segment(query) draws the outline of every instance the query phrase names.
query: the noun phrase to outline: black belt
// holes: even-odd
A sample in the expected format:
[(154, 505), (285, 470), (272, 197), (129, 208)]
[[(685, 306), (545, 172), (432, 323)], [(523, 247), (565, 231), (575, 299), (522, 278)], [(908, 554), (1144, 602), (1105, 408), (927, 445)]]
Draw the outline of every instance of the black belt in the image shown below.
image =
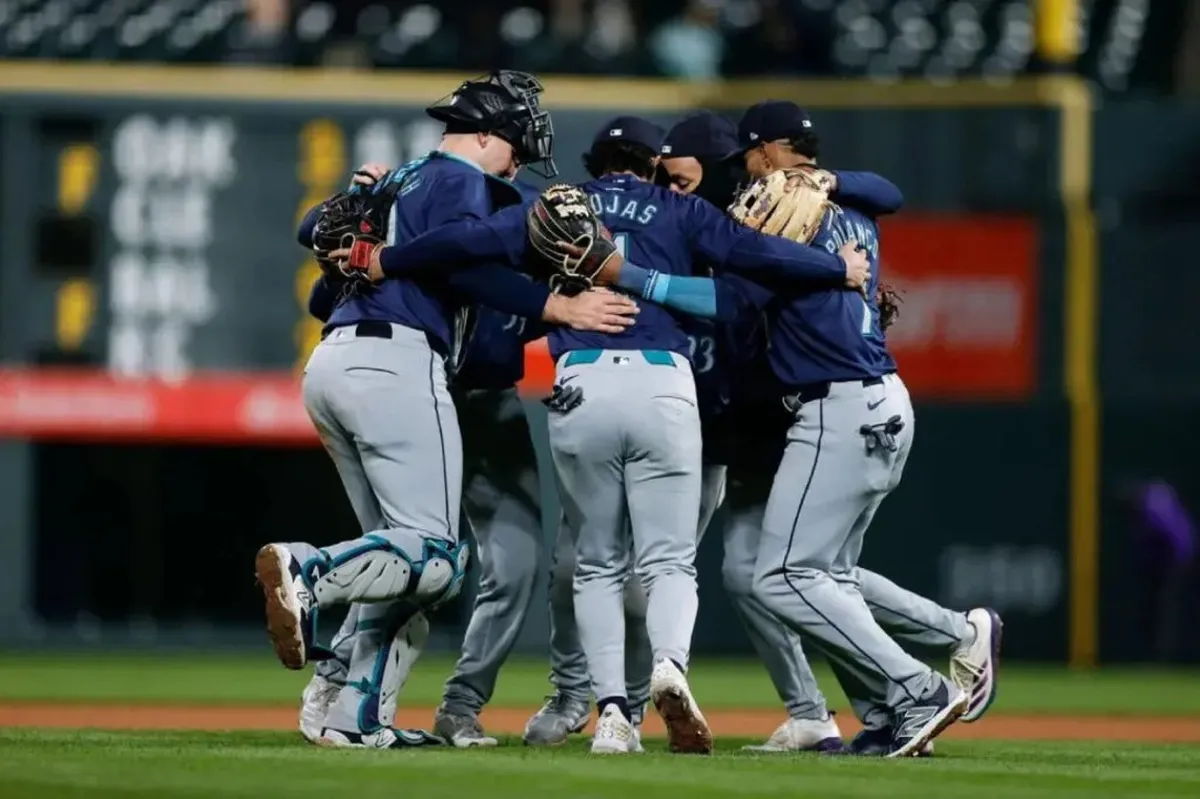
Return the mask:
[[(354, 324), (354, 329), (356, 338), (371, 338), (390, 339), (394, 337), (392, 323), (374, 320), (367, 320)], [(448, 356), (445, 346), (426, 331), (423, 331), (430, 348), (444, 358)], [(335, 327), (326, 327), (322, 332), (321, 338), (324, 339)]]
[[(785, 403), (797, 403), (801, 404), (826, 398), (829, 394), (834, 381), (824, 381), (803, 385), (795, 388), (784, 396)], [(864, 388), (883, 384), (884, 380), (883, 376), (866, 378), (859, 381)], [(856, 382), (854, 381), (837, 381), (841, 382)]]

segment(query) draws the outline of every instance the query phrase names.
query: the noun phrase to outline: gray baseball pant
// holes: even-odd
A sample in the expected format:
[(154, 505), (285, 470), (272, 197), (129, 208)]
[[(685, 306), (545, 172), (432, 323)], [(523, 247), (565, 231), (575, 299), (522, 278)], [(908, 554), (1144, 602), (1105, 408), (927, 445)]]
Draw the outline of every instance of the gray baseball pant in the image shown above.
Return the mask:
[[(574, 542), (564, 520), (560, 520), (550, 579), (550, 642), (551, 682), (559, 693), (582, 702), (588, 701), (591, 691), (586, 658), (581, 645), (575, 615), (573, 582), (576, 562)], [(635, 723), (640, 723), (650, 696), (650, 678), (653, 665), (653, 658), (646, 625), (646, 594), (639, 580), (629, 578), (624, 587), (626, 688), (628, 701)], [(720, 465), (704, 465), (702, 469), (701, 499), (697, 537), (698, 544), (725, 496), (726, 468)]]
[(455, 670), (445, 685), (444, 702), (449, 711), (476, 716), (492, 697), (500, 669), (515, 645), (530, 608), (536, 584), (546, 561), (541, 521), (540, 494), (535, 454), (524, 407), (516, 388), (504, 390), (472, 390), (455, 393), (463, 435), (465, 460), (464, 511), (475, 540), (475, 549), (481, 569), (479, 589)]
[(334, 645), (338, 658), (320, 665), (317, 673), (344, 680), (345, 686), (327, 716), (327, 726), (343, 730), (372, 732), (391, 723), (398, 687), (383, 678), (394, 633), (425, 604), (445, 601), (460, 589), (461, 579), (430, 596), (412, 592), (417, 579), (407, 580), (404, 564), (422, 564), (432, 548), (456, 558), (463, 554), (457, 537), (462, 474), (462, 450), (457, 418), (447, 389), (443, 358), (431, 350), (424, 332), (394, 324), (389, 326), (391, 338), (358, 336), (359, 326), (336, 328), (316, 347), (304, 371), (303, 392), (305, 405), (340, 477), (365, 536), (320, 549), (304, 542), (287, 545), (298, 559), (348, 576), (315, 588), (318, 608), (352, 604)]
[(694, 382), (687, 359), (664, 351), (594, 350), (573, 352), (559, 358), (556, 380), (582, 389), (583, 403), (568, 412), (552, 412), (549, 421), (550, 445), (566, 521), (575, 539), (577, 563), (574, 577), (576, 621), (595, 695), (599, 698), (626, 697), (624, 587), (632, 567), (647, 592), (646, 623), (654, 660), (669, 658), (686, 667), (697, 606), (694, 560), (701, 488), (701, 443)]
[[(753, 593), (792, 630), (802, 634), (827, 654), (844, 685), (858, 683), (851, 695), (882, 696), (893, 711), (921, 700), (938, 687), (942, 678), (902, 649), (877, 623), (862, 596), (856, 571), (866, 529), (884, 498), (899, 484), (912, 442), (914, 419), (909, 393), (898, 376), (891, 375), (871, 384), (853, 381), (832, 384), (826, 397), (804, 402), (797, 410), (768, 501), (755, 567)], [(895, 416), (903, 425), (889, 446), (861, 432), (864, 425), (881, 425)]]
[[(791, 719), (824, 719), (828, 710), (798, 636), (753, 594), (754, 566), (762, 536), (762, 527), (771, 481), (740, 477), (730, 480), (722, 571), (724, 585), (751, 641)], [(886, 632), (901, 643), (927, 648), (952, 649), (969, 636), (970, 628), (964, 613), (953, 611), (901, 587), (881, 575), (863, 568), (856, 568), (861, 593), (875, 620)], [(857, 716), (868, 726), (886, 727), (890, 722), (884, 695), (871, 693), (882, 689), (877, 685), (842, 684), (844, 689), (852, 691), (848, 698)]]

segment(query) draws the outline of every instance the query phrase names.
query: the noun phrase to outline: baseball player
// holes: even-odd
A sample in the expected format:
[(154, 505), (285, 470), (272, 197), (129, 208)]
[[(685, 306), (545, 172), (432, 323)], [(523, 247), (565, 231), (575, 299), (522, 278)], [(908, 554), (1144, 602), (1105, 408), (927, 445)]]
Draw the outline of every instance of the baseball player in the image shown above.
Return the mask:
[[(864, 296), (835, 292), (787, 293), (768, 324), (768, 363), (784, 388), (784, 403), (794, 417), (765, 511), (754, 571), (753, 594), (783, 621), (823, 649), (849, 695), (874, 697), (890, 718), (890, 757), (912, 756), (969, 709), (971, 696), (905, 652), (876, 622), (862, 595), (857, 564), (866, 528), (886, 495), (898, 485), (912, 443), (913, 413), (908, 393), (885, 346), (875, 294), (878, 286), (879, 235), (874, 219), (849, 207), (826, 214), (813, 245), (835, 251), (853, 238), (864, 248), (872, 264), (872, 276)], [(775, 170), (783, 152), (794, 152), (816, 159), (815, 145), (803, 134), (812, 132), (812, 121), (794, 103), (766, 102), (750, 108), (739, 123), (739, 141), (750, 177), (759, 178)], [(770, 213), (769, 183), (761, 182), (734, 205), (751, 214)], [(975, 631), (983, 646), (997, 646), (999, 624), (987, 617)], [(965, 620), (948, 634), (966, 639)]]
[[(534, 451), (523, 407), (516, 386), (524, 373), (524, 344), (545, 334), (540, 320), (530, 320), (478, 305), (471, 310), (469, 326), (450, 381), (464, 444), (463, 512), (473, 534), (481, 568), (481, 584), (455, 671), (447, 683), (444, 699), (435, 716), (434, 734), (458, 748), (496, 746), (497, 739), (485, 734), (477, 718), (492, 694), (500, 667), (511, 652), (530, 607), (537, 576), (544, 560), (540, 515), (540, 495)], [(303, 704), (301, 729), (309, 738), (345, 679), (339, 658), (319, 663)], [(379, 164), (365, 164), (354, 176), (355, 183), (371, 185), (391, 170)], [(514, 186), (528, 201), (539, 194), (535, 188), (513, 180)], [(344, 635), (335, 640), (334, 652), (344, 648), (354, 624), (348, 621)], [(515, 173), (502, 176), (514, 180)]]
[[(537, 579), (546, 562), (536, 458), (523, 403), (515, 387), (524, 375), (524, 344), (545, 334), (540, 320), (514, 316), (481, 305), (476, 309), (473, 330), (458, 363), (451, 385), (463, 433), (465, 464), (464, 513), (472, 531), (481, 568), (480, 585), (454, 673), (446, 683), (443, 700), (435, 716), (434, 733), (459, 748), (496, 746), (497, 738), (484, 734), (478, 716), (493, 694), (499, 670), (513, 649), (532, 602)], [(537, 198), (539, 191), (526, 184), (514, 183), (527, 203)]]
[[(565, 302), (504, 266), (479, 264), (425, 284), (401, 277), (370, 285), (360, 280), (342, 288), (304, 373), (303, 390), (306, 407), (339, 473), (365, 534), (360, 538), (320, 549), (308, 543), (268, 544), (256, 556), (256, 574), (264, 592), (268, 628), (279, 660), (288, 668), (299, 669), (313, 656), (329, 656), (313, 643), (317, 609), (354, 604), (347, 622), (353, 626), (344, 685), (328, 708), (319, 740), (328, 746), (390, 748), (429, 742), (426, 734), (418, 742), (392, 727), (396, 698), (429, 630), (423, 613), (458, 594), (468, 554), (457, 535), (462, 473), (461, 439), (446, 380), (446, 362), (456, 341), (458, 295), (512, 314), (610, 330), (622, 329), (620, 305), (596, 292)], [(440, 149), (393, 172), (369, 188), (370, 197), (390, 210), (386, 236), (391, 244), (453, 220), (488, 215), (513, 187), (490, 181), (489, 175), (512, 171), (517, 163), (538, 164), (553, 175), (550, 116), (539, 108), (540, 83), (525, 73), (501, 72), (466, 84), (427, 112), (447, 125)], [(360, 237), (343, 250), (323, 247), (323, 261), (354, 269), (381, 258), (384, 244)], [(320, 218), (310, 233), (315, 246), (322, 234)]]
[[(841, 734), (826, 708), (797, 637), (753, 596), (753, 571), (772, 474), (782, 455), (781, 438), (791, 420), (780, 406), (765, 357), (765, 338), (760, 311), (772, 301), (773, 293), (746, 282), (731, 284), (745, 300), (746, 307), (733, 322), (715, 325), (716, 369), (720, 415), (705, 428), (705, 455), (730, 464), (723, 581), (751, 639), (790, 715), (763, 745), (746, 748), (764, 752), (838, 749)], [(995, 652), (976, 628), (989, 632), (994, 616), (983, 608), (960, 614), (903, 589), (873, 571), (859, 569), (862, 593), (877, 622), (900, 642), (950, 651), (952, 679), (966, 692), (981, 695), (962, 720), (974, 721), (987, 709), (986, 693), (994, 694)], [(737, 145), (737, 128), (730, 120), (703, 111), (676, 124), (664, 141), (662, 165), (674, 190), (700, 195), (722, 208), (729, 205), (745, 174)], [(831, 196), (840, 204), (876, 217), (897, 211), (903, 199), (895, 185), (871, 173), (833, 172), (835, 186)], [(891, 741), (888, 719), (870, 701), (851, 695), (851, 700), (870, 723), (851, 743), (851, 751), (862, 754), (882, 754)], [(795, 154), (774, 167), (815, 166), (815, 158)], [(797, 132), (812, 141), (813, 156), (817, 143), (812, 133)], [(706, 394), (700, 389), (702, 370), (697, 371), (698, 395)], [(734, 276), (723, 276), (722, 281), (739, 280)]]
[[(672, 751), (711, 752), (711, 734), (684, 678), (695, 608), (694, 555), (699, 506), (700, 436), (686, 337), (672, 313), (646, 304), (632, 327), (619, 336), (593, 336), (554, 330), (549, 337), (558, 372), (550, 422), (551, 444), (569, 526), (576, 538), (578, 561), (575, 578), (576, 617), (600, 713), (592, 751), (606, 753), (630, 752), (634, 741), (624, 677), (622, 590), (629, 558), (628, 525), (631, 521), (636, 568), (648, 592), (647, 627), (656, 654), (650, 694), (666, 723)], [(587, 195), (561, 187), (543, 197), (563, 204), (549, 213), (582, 223), (587, 201), (612, 232), (617, 249), (625, 248), (634, 259), (658, 261), (665, 269), (657, 274), (691, 274), (694, 258), (813, 286), (861, 286), (865, 278), (865, 257), (849, 242), (836, 257), (736, 226), (711, 206), (651, 185), (662, 132), (646, 121), (625, 116), (602, 127), (588, 161), (599, 178), (583, 187)], [(514, 264), (526, 257), (526, 218), (510, 209), (478, 222), (452, 224), (399, 247), (400, 256), (415, 263), (493, 258), (505, 250)], [(554, 244), (556, 236), (544, 235), (540, 240)], [(592, 245), (602, 247), (605, 241), (596, 235)], [(649, 286), (645, 296), (660, 299)]]

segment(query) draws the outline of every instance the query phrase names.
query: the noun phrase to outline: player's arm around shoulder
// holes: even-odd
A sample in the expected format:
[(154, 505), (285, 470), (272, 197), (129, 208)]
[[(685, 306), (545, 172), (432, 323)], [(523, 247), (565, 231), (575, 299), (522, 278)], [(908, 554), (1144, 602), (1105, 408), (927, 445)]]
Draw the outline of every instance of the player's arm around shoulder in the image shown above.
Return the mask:
[(699, 255), (723, 269), (740, 273), (752, 279), (767, 278), (815, 287), (860, 289), (869, 280), (869, 264), (865, 255), (857, 251), (856, 243), (850, 242), (836, 253), (778, 236), (764, 234), (736, 222), (711, 205), (696, 198), (686, 197), (691, 200), (688, 217), (694, 246)]
[(899, 187), (888, 179), (874, 172), (846, 171), (839, 170), (832, 173), (835, 177), (836, 185), (829, 198), (839, 203), (856, 209), (871, 216), (882, 216), (896, 213), (903, 205), (904, 197)]

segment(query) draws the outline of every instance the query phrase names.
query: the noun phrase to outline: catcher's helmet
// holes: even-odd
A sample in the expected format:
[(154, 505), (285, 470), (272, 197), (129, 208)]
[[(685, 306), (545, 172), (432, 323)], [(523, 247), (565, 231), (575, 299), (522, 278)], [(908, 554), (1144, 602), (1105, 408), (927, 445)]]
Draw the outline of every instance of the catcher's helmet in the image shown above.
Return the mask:
[(544, 90), (540, 81), (531, 74), (510, 70), (500, 70), (462, 84), (452, 93), (426, 109), (428, 115), (450, 126), (494, 134), (511, 144), (519, 161), (543, 177), (552, 178), (558, 174), (553, 158), (553, 129), (549, 113), (540, 109), (539, 96)]

